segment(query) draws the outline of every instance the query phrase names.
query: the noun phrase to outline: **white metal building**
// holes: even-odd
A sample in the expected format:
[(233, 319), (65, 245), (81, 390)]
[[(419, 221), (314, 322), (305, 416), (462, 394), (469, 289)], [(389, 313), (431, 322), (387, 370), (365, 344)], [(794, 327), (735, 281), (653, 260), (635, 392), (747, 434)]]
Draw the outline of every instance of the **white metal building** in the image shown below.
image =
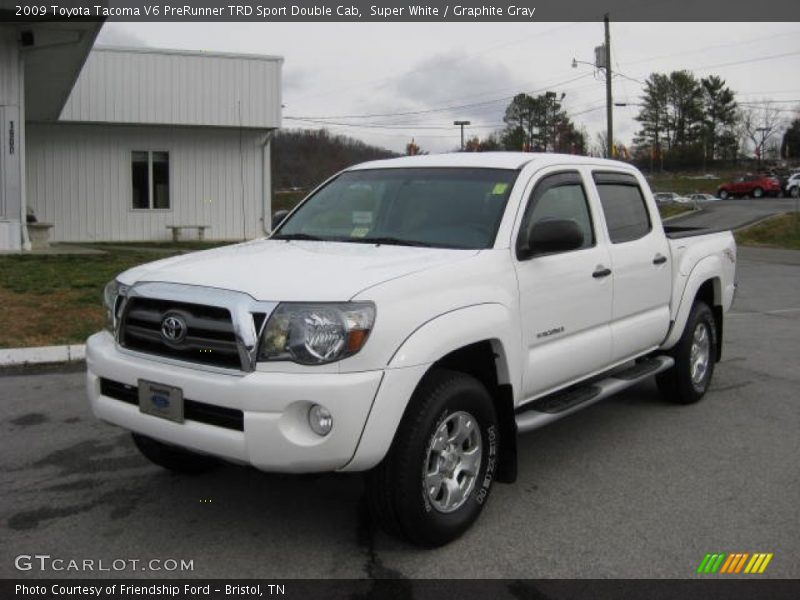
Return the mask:
[[(106, 241), (165, 240), (172, 236), (167, 226), (207, 226), (206, 239), (243, 239), (261, 235), (269, 227), (271, 207), (270, 140), (281, 119), (281, 57), (203, 53), (165, 50), (98, 47), (91, 50), (56, 115), (28, 114), (25, 123), (24, 157), (20, 170), (19, 203), (15, 206), (6, 206), (6, 213), (18, 218), (26, 203), (40, 221), (53, 223), (51, 239), (58, 241)], [(14, 249), (13, 239), (9, 240), (5, 249)], [(15, 232), (6, 232), (6, 238), (14, 238)], [(0, 45), (3, 60), (7, 51)]]

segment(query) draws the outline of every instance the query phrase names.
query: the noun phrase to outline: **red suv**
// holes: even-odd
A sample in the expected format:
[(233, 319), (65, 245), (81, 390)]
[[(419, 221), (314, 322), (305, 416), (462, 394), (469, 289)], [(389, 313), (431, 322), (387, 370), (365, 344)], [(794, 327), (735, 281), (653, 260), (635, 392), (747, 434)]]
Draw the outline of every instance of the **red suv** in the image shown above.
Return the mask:
[(780, 181), (776, 178), (760, 175), (747, 175), (736, 179), (732, 182), (723, 184), (718, 189), (717, 196), (721, 199), (738, 196), (751, 196), (754, 198), (760, 198), (766, 195), (771, 195), (778, 196), (781, 191)]

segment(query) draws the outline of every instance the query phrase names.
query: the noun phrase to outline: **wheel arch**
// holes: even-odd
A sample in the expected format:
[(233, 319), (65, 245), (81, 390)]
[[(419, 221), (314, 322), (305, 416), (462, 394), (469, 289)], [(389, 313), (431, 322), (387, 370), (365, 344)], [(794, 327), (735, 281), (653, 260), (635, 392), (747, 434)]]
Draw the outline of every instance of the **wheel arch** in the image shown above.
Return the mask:
[(391, 358), (382, 384), (369, 415), (360, 441), (353, 458), (343, 470), (366, 470), (379, 463), (389, 450), (413, 394), (428, 374), (436, 368), (445, 368), (465, 373), (478, 379), (487, 389), (493, 400), (500, 427), (500, 457), (495, 479), (502, 482), (513, 482), (516, 477), (516, 422), (514, 416), (515, 383), (521, 380), (519, 361), (520, 335), (510, 310), (502, 304), (480, 304), (445, 313), (423, 324), (406, 338)]
[(708, 305), (714, 316), (716, 335), (715, 362), (720, 362), (722, 355), (722, 346), (724, 326), (723, 295), (721, 277), (713, 271), (717, 266), (715, 261), (707, 259), (699, 263), (689, 276), (677, 313), (669, 333), (661, 348), (668, 350), (674, 347), (679, 341), (687, 322), (692, 306), (699, 300)]

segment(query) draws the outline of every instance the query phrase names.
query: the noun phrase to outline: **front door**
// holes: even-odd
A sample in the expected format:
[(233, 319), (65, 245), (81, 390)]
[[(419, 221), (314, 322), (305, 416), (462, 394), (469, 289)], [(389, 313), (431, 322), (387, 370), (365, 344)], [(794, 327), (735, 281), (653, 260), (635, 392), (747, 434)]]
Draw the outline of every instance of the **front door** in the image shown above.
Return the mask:
[[(526, 361), (523, 377), (523, 399), (528, 400), (563, 386), (582, 376), (601, 370), (609, 364), (611, 347), (610, 322), (612, 301), (612, 279), (607, 272), (610, 261), (607, 244), (599, 242), (595, 227), (599, 220), (590, 207), (586, 184), (577, 170), (562, 170), (541, 176), (530, 191), (518, 234), (515, 262), (519, 286), (521, 318), (523, 330), (523, 355)], [(583, 246), (576, 250), (527, 257), (520, 249), (526, 245), (528, 233), (536, 223), (546, 219), (572, 219), (579, 225), (583, 233)]]

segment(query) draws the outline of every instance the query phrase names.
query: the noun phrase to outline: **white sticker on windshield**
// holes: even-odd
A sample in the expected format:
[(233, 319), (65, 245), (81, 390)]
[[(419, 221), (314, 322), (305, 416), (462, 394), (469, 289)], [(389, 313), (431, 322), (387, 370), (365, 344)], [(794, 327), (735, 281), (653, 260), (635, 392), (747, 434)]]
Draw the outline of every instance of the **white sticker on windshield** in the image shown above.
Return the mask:
[(353, 224), (362, 225), (371, 225), (373, 218), (373, 213), (370, 211), (352, 211), (352, 220)]

